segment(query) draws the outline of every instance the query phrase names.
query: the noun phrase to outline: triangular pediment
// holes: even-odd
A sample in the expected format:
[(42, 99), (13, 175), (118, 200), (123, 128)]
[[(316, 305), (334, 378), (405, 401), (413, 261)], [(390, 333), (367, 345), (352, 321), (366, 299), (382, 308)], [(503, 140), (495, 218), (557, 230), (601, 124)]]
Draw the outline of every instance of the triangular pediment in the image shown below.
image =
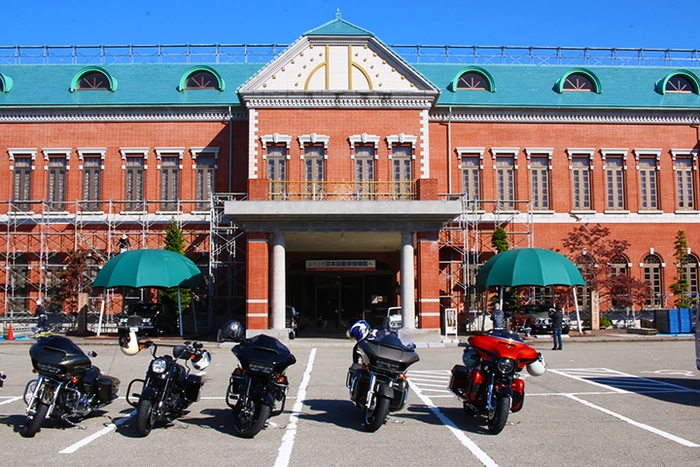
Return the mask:
[(239, 91), (244, 98), (248, 94), (286, 94), (295, 93), (304, 94), (315, 93), (354, 94), (394, 94), (403, 96), (420, 95), (425, 97), (437, 95), (437, 89), (427, 80), (372, 34), (337, 17), (337, 19), (306, 33), (279, 56), (242, 86)]

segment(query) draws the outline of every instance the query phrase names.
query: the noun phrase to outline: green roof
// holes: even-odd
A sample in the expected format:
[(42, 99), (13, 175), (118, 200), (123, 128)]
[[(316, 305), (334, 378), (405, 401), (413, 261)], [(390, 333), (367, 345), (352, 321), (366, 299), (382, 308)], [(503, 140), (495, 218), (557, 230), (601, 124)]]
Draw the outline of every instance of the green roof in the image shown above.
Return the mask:
[(374, 34), (353, 24), (341, 19), (340, 11), (337, 11), (335, 19), (325, 24), (303, 34), (303, 36), (315, 35), (332, 36), (346, 36), (350, 35), (357, 36), (374, 36)]

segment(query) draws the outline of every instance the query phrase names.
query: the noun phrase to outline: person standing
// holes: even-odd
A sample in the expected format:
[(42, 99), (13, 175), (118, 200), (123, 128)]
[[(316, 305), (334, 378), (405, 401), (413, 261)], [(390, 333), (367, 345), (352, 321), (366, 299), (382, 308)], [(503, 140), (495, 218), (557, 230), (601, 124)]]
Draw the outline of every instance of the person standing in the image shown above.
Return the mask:
[(493, 322), (493, 329), (504, 329), (504, 323), (505, 317), (503, 311), (498, 303), (496, 303), (493, 310), (491, 315), (491, 319)]
[(47, 318), (45, 308), (42, 303), (42, 299), (38, 299), (36, 302), (35, 316), (38, 318), (37, 323), (37, 327), (40, 332), (45, 332), (46, 330)]
[(563, 311), (560, 309), (550, 308), (549, 313), (549, 317), (551, 321), (552, 328), (553, 334), (553, 341), (554, 345), (552, 350), (562, 350), (562, 339), (563, 317)]

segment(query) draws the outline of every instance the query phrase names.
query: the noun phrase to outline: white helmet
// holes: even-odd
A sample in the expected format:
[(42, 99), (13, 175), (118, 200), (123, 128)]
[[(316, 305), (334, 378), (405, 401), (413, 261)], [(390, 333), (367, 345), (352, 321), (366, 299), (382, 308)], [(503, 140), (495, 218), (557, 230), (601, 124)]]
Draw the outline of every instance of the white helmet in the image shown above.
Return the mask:
[(358, 341), (358, 342), (364, 340), (369, 334), (369, 325), (365, 320), (361, 320), (352, 325), (349, 331), (349, 336), (354, 339)]
[(203, 350), (198, 358), (193, 361), (193, 366), (198, 370), (204, 370), (210, 365), (211, 359), (210, 353), (206, 350)]
[(131, 356), (136, 355), (140, 350), (138, 339), (136, 332), (138, 328), (136, 327), (132, 327), (128, 328), (121, 328), (118, 330), (119, 338), (118, 340), (121, 351), (126, 355)]
[(546, 364), (543, 355), (540, 353), (538, 353), (538, 359), (531, 363), (526, 366), (527, 372), (532, 376), (539, 376), (543, 375), (546, 371)]

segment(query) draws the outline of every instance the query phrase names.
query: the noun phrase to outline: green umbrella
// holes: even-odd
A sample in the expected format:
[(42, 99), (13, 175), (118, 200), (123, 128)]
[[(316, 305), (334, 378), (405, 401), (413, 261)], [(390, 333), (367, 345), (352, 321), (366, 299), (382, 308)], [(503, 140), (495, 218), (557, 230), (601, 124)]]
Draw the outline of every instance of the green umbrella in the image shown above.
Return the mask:
[(584, 280), (576, 266), (566, 257), (556, 252), (538, 248), (525, 248), (509, 250), (499, 253), (487, 261), (481, 268), (476, 278), (476, 285), (481, 287), (502, 286), (514, 287), (519, 286), (547, 286), (558, 285), (565, 286), (586, 285)]
[(168, 288), (180, 287), (181, 288), (202, 287), (206, 286), (202, 273), (192, 261), (182, 254), (168, 250), (146, 249), (139, 249), (118, 254), (106, 263), (99, 272), (93, 282), (92, 287), (101, 287), (110, 288), (123, 286), (137, 288), (147, 287)]

